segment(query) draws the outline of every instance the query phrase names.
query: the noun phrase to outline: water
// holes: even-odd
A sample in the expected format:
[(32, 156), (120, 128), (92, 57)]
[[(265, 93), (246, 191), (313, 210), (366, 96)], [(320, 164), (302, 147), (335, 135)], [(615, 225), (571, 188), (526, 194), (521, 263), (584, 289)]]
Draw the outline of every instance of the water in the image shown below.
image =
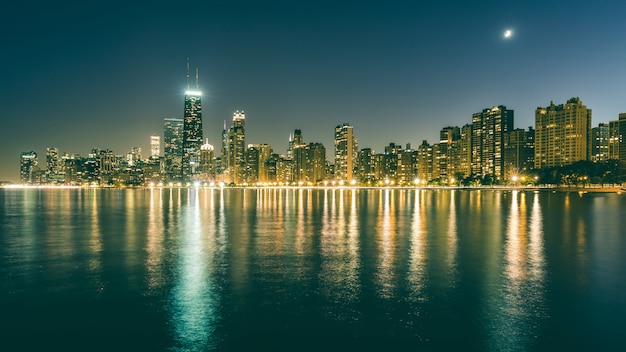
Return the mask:
[(626, 319), (626, 233), (621, 227), (626, 214), (626, 196), (615, 194), (441, 190), (341, 189), (152, 189), (126, 190), (70, 189), (0, 189), (0, 350), (364, 350), (465, 350), (488, 351), (562, 350), (621, 350)]

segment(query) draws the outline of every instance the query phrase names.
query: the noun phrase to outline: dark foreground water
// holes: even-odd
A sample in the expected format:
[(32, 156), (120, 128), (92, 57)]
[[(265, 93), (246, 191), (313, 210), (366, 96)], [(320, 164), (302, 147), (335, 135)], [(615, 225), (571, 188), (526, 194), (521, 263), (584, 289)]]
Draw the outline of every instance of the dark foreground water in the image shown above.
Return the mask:
[(503, 191), (263, 189), (188, 190), (0, 189), (0, 350), (313, 350), (465, 350), (488, 351), (560, 350), (623, 350), (626, 326), (626, 195)]

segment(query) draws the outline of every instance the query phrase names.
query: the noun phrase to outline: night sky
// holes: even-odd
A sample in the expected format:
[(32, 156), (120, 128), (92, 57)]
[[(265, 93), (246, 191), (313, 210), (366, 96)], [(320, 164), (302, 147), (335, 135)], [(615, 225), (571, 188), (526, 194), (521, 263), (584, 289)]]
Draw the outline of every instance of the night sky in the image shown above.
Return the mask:
[[(149, 135), (163, 135), (163, 117), (182, 117), (187, 57), (192, 68), (198, 67), (203, 98), (204, 134), (219, 151), (223, 119), (230, 121), (234, 110), (246, 110), (246, 143), (270, 143), (275, 152), (285, 153), (290, 132), (300, 127), (305, 142), (323, 142), (332, 161), (334, 127), (344, 122), (352, 123), (360, 148), (370, 147), (380, 153), (389, 142), (418, 146), (424, 139), (434, 144), (442, 127), (470, 123), (472, 113), (500, 104), (515, 111), (515, 128), (533, 126), (535, 107), (564, 103), (569, 97), (579, 97), (593, 112), (593, 125), (616, 119), (626, 107), (626, 1), (596, 1), (293, 1), (188, 1), (163, 4), (120, 2), (31, 2), (4, 4), (0, 14), (1, 43), (0, 68), (0, 180), (19, 181), (19, 153), (31, 150), (38, 152), (40, 165), (45, 164), (45, 147), (58, 147), (59, 151), (87, 155), (92, 147), (112, 149), (116, 154), (126, 154), (134, 145), (142, 148), (144, 158), (149, 155)], [(511, 38), (503, 38), (506, 28), (513, 31)]]

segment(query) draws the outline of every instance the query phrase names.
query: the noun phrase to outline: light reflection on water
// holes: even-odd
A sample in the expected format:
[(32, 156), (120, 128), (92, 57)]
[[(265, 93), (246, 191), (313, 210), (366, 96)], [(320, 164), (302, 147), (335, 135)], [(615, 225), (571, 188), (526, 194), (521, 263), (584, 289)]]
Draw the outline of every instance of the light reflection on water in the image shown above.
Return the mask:
[[(359, 189), (259, 189), (35, 190), (0, 190), (0, 304), (6, 318), (0, 328), (26, 340), (28, 331), (62, 340), (64, 329), (91, 340), (98, 331), (116, 332), (135, 331), (136, 336), (147, 336), (141, 343), (159, 349), (194, 350), (284, 349), (301, 343), (313, 350), (328, 348), (382, 349), (390, 346), (432, 349), (507, 350), (592, 348), (597, 343), (608, 349), (617, 345), (626, 314), (624, 295), (626, 268), (621, 254), (626, 248), (619, 221), (626, 217), (626, 198), (615, 195), (582, 195), (499, 191)], [(51, 329), (52, 316), (59, 329)]]

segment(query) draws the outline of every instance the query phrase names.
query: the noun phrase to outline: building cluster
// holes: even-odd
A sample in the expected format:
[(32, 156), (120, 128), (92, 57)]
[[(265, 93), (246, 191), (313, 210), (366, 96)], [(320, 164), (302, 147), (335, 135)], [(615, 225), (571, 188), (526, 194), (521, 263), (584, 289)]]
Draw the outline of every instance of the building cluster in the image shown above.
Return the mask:
[(45, 166), (39, 168), (37, 154), (31, 151), (22, 153), (20, 161), (21, 182), (25, 184), (50, 184), (107, 186), (159, 184), (168, 185), (215, 184), (220, 183), (236, 185), (380, 185), (453, 184), (462, 180), (512, 182), (535, 170), (568, 165), (583, 160), (598, 162), (615, 159), (626, 165), (626, 113), (620, 114), (617, 120), (591, 127), (591, 112), (579, 98), (571, 98), (564, 104), (536, 108), (535, 126), (524, 129), (514, 129), (514, 111), (504, 106), (495, 106), (473, 114), (471, 122), (461, 127), (453, 126), (441, 128), (438, 142), (431, 144), (424, 140), (416, 149), (391, 142), (380, 154), (369, 148), (359, 149), (353, 126), (347, 123), (335, 126), (334, 143), (334, 162), (330, 164), (324, 144), (314, 142), (305, 143), (301, 129), (297, 129), (290, 135), (287, 153), (275, 153), (269, 144), (246, 144), (246, 114), (239, 110), (233, 114), (231, 127), (224, 121), (220, 155), (216, 155), (214, 147), (203, 140), (201, 92), (188, 90), (185, 95), (184, 118), (164, 118), (163, 151), (161, 155), (161, 136), (150, 136), (150, 157), (143, 159), (140, 148), (133, 148), (125, 155), (116, 155), (110, 150), (93, 149), (87, 156), (60, 154), (56, 148), (47, 148)]

